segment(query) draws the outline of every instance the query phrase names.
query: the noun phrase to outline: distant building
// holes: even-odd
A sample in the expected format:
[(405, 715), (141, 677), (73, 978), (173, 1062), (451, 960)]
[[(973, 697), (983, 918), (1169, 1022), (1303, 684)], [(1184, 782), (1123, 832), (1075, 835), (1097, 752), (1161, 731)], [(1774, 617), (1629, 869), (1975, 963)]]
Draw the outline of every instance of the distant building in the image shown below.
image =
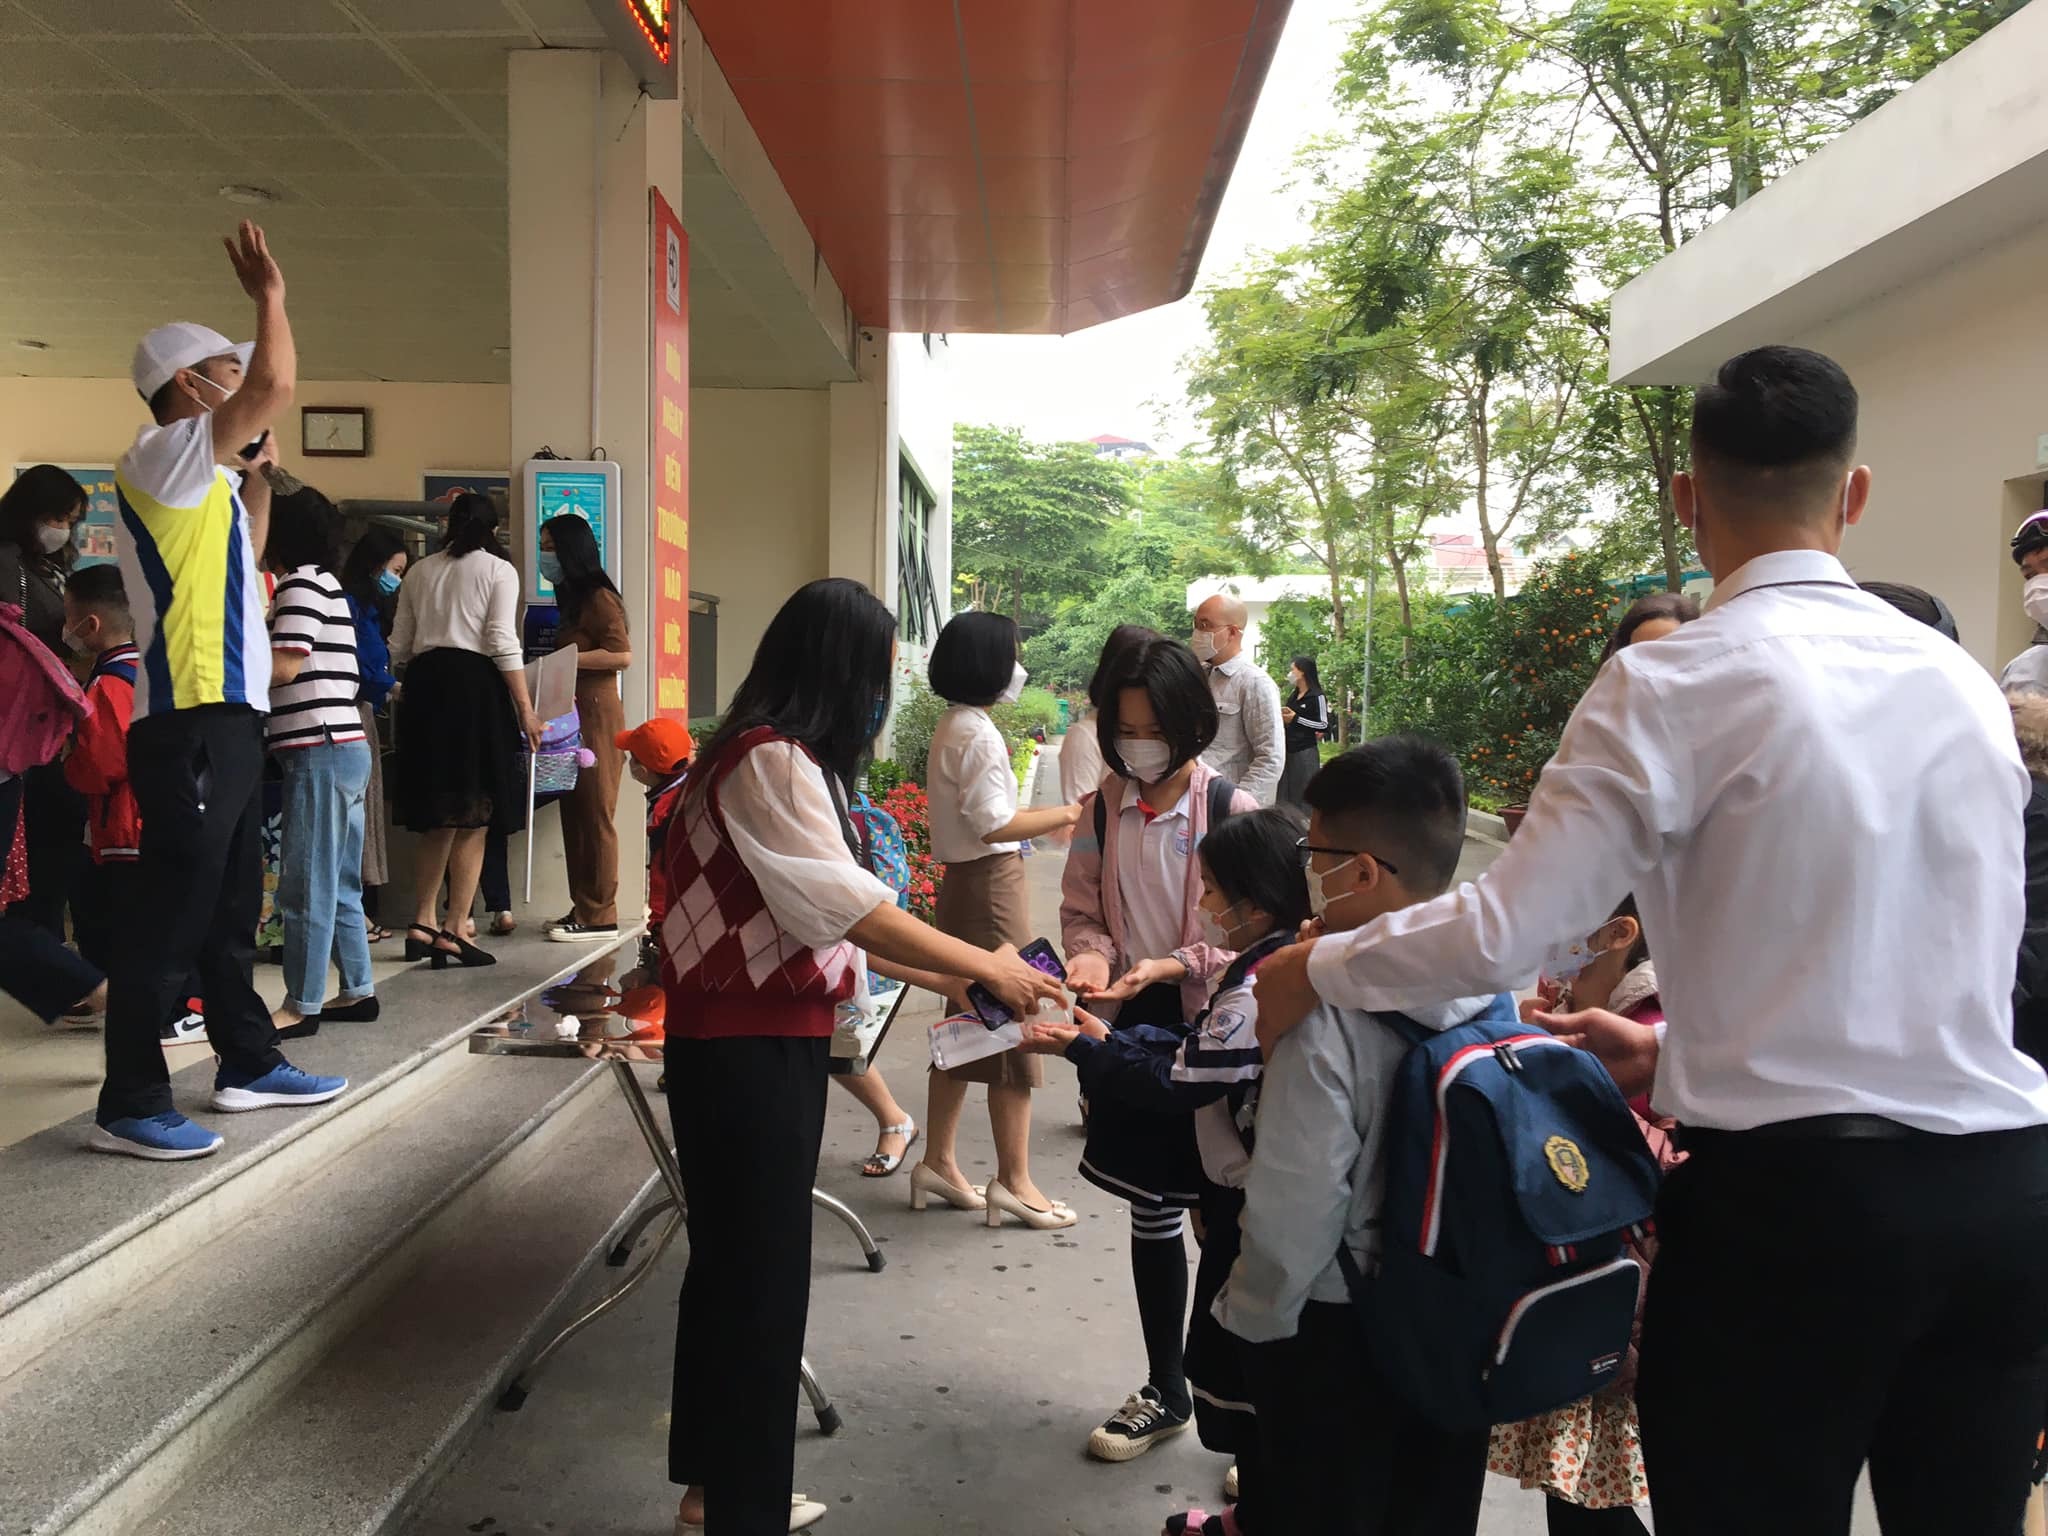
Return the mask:
[(1095, 450), (1099, 457), (1108, 457), (1126, 463), (1153, 456), (1154, 450), (1150, 444), (1111, 434), (1101, 434), (1086, 440)]

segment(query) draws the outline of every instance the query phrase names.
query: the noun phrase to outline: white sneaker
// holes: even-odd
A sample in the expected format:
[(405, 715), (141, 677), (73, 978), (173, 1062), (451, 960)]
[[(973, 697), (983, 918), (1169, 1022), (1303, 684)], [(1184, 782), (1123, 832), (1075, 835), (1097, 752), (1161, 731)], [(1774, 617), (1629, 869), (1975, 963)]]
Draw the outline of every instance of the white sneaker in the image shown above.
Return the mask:
[(160, 1031), (160, 1038), (163, 1044), (182, 1044), (206, 1039), (206, 1026), (203, 1012), (188, 1008), (181, 1017), (163, 1026)]

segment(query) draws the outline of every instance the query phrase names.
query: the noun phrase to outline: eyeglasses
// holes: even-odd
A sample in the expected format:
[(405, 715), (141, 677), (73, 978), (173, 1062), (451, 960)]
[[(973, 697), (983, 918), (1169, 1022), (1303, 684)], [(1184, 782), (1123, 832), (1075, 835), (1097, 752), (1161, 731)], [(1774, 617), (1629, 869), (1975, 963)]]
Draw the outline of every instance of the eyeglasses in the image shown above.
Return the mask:
[(1313, 855), (1324, 854), (1345, 858), (1368, 857), (1388, 873), (1398, 875), (1398, 867), (1381, 857), (1366, 851), (1313, 845), (1304, 838), (1296, 840), (1295, 846), (1299, 854), (1303, 871), (1310, 870)]

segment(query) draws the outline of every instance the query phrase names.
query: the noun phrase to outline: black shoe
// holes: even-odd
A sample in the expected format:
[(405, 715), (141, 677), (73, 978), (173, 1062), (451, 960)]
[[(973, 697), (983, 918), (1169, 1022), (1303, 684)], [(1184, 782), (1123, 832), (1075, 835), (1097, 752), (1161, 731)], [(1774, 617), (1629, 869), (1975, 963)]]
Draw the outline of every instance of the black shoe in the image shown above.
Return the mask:
[(544, 935), (549, 941), (565, 943), (582, 943), (618, 937), (619, 929), (616, 923), (598, 925), (580, 923), (571, 916), (547, 924), (543, 929)]
[(379, 999), (374, 993), (345, 1003), (324, 1005), (320, 1018), (329, 1022), (372, 1022), (378, 1020), (381, 1011)]
[[(404, 954), (407, 961), (415, 961), (431, 958), (435, 951), (436, 930), (422, 924), (411, 924), (406, 930)], [(427, 935), (424, 939), (416, 938), (419, 934)]]
[(456, 948), (451, 952), (436, 945), (431, 954), (430, 967), (436, 970), (444, 969), (451, 959), (463, 968), (492, 966), (497, 963), (495, 956), (477, 947), (453, 932), (443, 929), (438, 938), (452, 943)]
[(1125, 1402), (1121, 1409), (1091, 1433), (1087, 1447), (1089, 1454), (1097, 1459), (1112, 1462), (1125, 1462), (1143, 1455), (1157, 1444), (1184, 1431), (1190, 1426), (1191, 1413), (1177, 1413), (1164, 1404), (1157, 1388), (1147, 1385)]
[(324, 1015), (320, 1014), (302, 1016), (297, 1023), (275, 1029), (276, 1037), (279, 1041), (304, 1039), (316, 1036), (319, 1032)]

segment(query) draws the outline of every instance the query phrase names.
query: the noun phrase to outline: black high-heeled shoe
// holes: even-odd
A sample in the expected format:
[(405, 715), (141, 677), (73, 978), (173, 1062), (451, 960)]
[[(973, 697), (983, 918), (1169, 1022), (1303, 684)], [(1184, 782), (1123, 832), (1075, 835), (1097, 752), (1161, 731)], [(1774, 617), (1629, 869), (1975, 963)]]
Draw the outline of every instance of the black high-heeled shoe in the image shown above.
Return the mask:
[[(416, 923), (407, 926), (404, 953), (408, 962), (431, 958), (436, 951), (435, 946), (438, 931), (428, 926)], [(426, 940), (415, 939), (414, 934), (427, 934)]]
[(491, 966), (497, 963), (495, 956), (471, 943), (454, 933), (444, 929), (439, 933), (439, 938), (453, 943), (458, 947), (452, 952), (436, 946), (431, 964), (433, 969), (443, 969), (451, 959), (464, 968)]

